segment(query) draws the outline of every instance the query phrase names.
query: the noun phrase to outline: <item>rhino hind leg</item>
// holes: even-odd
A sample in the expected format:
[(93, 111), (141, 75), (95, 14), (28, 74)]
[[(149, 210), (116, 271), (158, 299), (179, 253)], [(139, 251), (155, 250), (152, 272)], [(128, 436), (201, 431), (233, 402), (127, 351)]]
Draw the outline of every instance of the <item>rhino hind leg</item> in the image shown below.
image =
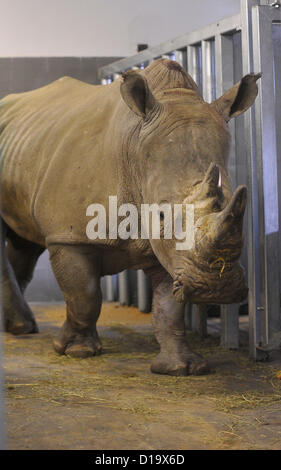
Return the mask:
[(195, 375), (202, 375), (209, 372), (209, 365), (200, 355), (195, 353), (189, 349), (186, 338), (184, 320), (184, 305), (176, 302), (172, 294), (172, 278), (161, 269), (149, 273), (152, 279), (153, 291), (153, 307), (152, 320), (156, 338), (160, 346), (160, 353), (153, 359), (150, 370), (154, 373), (178, 376)]
[(31, 279), (34, 268), (39, 255), (44, 250), (36, 245), (22, 239), (9, 229), (6, 224), (2, 223), (1, 248), (2, 294), (3, 325), (5, 331), (9, 332), (16, 335), (34, 333), (38, 333), (38, 328), (33, 314), (23, 296), (24, 289)]
[(102, 349), (96, 328), (96, 323), (100, 313), (102, 298), (100, 285), (99, 260), (87, 247), (71, 246), (53, 246), (49, 248), (52, 267), (57, 280), (64, 295), (67, 308), (67, 315), (66, 320), (61, 329), (58, 336), (53, 342), (55, 351), (61, 354), (65, 354), (73, 357), (84, 358), (100, 354)]
[(7, 244), (6, 246), (8, 259), (12, 267), (17, 280), (17, 282), (23, 294), (28, 285), (32, 279), (34, 270), (39, 257), (45, 250), (45, 247), (44, 247), (23, 239), (14, 233), (9, 230), (7, 238)]

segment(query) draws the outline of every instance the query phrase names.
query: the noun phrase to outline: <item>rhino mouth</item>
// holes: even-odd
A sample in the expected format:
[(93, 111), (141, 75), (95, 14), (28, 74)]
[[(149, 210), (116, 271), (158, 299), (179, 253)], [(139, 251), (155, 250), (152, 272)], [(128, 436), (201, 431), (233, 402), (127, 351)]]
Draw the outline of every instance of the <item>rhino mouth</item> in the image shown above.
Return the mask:
[(244, 268), (237, 262), (234, 264), (229, 263), (225, 265), (219, 265), (215, 267), (210, 266), (206, 267), (200, 266), (193, 264), (191, 269), (176, 276), (173, 285), (173, 294), (177, 302), (183, 302), (215, 304), (229, 304), (242, 302), (248, 296), (248, 289), (245, 282)]
[(245, 283), (244, 270), (239, 262), (243, 243), (243, 219), (247, 198), (247, 190), (245, 186), (238, 187), (228, 202), (224, 198), (219, 182), (220, 171), (217, 165), (211, 164), (204, 179), (197, 193), (193, 197), (196, 211), (196, 204), (206, 203), (214, 200), (218, 202), (224, 201), (224, 207), (221, 211), (199, 214), (195, 227), (195, 242), (194, 249), (189, 251), (185, 257), (176, 257), (175, 264), (173, 294), (178, 302), (225, 304), (238, 303), (244, 300), (247, 296), (248, 290)]

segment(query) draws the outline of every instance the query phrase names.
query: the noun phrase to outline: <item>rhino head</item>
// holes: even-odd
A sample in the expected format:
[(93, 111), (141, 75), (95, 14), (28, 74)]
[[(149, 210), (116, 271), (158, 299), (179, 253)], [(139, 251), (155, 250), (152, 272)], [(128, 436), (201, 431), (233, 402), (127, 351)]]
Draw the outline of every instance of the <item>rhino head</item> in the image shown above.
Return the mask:
[(246, 186), (239, 186), (233, 194), (227, 168), (231, 137), (227, 123), (230, 119), (243, 113), (253, 104), (258, 92), (256, 81), (261, 75), (249, 74), (232, 88), (211, 104), (205, 102), (192, 78), (177, 63), (164, 59), (155, 62), (143, 72), (129, 72), (124, 75), (121, 87), (121, 94), (125, 102), (138, 119), (137, 129), (130, 141), (129, 149), (131, 165), (134, 169), (135, 179), (143, 203), (193, 204), (195, 219), (195, 242), (191, 250), (177, 251), (175, 239), (150, 239), (152, 248), (159, 261), (170, 274), (174, 281), (173, 293), (177, 301), (182, 302), (225, 304), (239, 302), (246, 298), (248, 290), (245, 283), (244, 270), (239, 262), (243, 243), (243, 218), (246, 205), (247, 191)]

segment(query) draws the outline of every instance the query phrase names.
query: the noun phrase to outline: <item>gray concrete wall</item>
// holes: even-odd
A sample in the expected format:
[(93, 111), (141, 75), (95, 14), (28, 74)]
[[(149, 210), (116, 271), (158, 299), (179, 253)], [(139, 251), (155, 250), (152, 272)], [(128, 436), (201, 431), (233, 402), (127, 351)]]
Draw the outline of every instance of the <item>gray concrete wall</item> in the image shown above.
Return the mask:
[[(10, 93), (22, 92), (43, 86), (62, 76), (68, 75), (92, 84), (99, 84), (98, 71), (100, 67), (120, 58), (118, 57), (59, 57), (45, 57), (41, 58), (31, 57), (23, 58), (0, 58), (0, 98)], [(27, 289), (26, 296), (29, 301), (59, 301), (63, 300), (62, 295), (52, 271), (49, 261), (48, 251), (46, 250), (39, 259), (35, 270), (34, 277)]]

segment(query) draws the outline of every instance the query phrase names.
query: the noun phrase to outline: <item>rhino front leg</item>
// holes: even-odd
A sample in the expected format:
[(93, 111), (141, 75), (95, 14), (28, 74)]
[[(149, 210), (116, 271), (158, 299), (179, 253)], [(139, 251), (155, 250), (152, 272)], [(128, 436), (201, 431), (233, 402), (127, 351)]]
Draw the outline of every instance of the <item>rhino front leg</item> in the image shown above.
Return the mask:
[(102, 298), (100, 284), (100, 259), (85, 247), (63, 246), (53, 246), (49, 248), (52, 267), (65, 299), (67, 308), (67, 318), (60, 331), (59, 335), (54, 341), (54, 349), (60, 354), (65, 354), (73, 357), (84, 358), (99, 354), (101, 353), (101, 345), (96, 328), (96, 323), (100, 313)]
[(192, 375), (202, 375), (209, 372), (209, 367), (207, 362), (199, 355), (191, 351), (188, 346), (185, 332), (184, 317), (184, 305), (176, 302), (172, 293), (172, 279), (169, 274), (160, 269), (149, 273), (152, 279), (153, 293), (153, 306), (152, 321), (156, 338), (160, 346), (160, 352), (153, 360), (151, 366), (151, 371), (155, 373), (181, 376)]

